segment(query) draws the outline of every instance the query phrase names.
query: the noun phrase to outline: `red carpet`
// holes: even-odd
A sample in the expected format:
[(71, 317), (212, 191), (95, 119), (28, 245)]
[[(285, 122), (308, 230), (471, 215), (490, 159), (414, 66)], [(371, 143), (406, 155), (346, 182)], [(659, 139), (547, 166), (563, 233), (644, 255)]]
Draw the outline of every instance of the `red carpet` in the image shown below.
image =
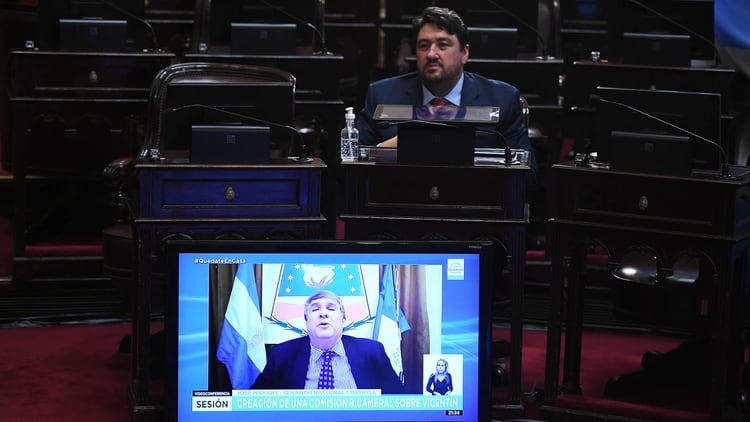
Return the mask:
[[(119, 340), (131, 330), (129, 324), (104, 324), (100, 325), (69, 325), (42, 327), (0, 329), (0, 407), (2, 411), (0, 418), (3, 422), (53, 421), (57, 422), (118, 421), (129, 421), (126, 396), (126, 390), (129, 377), (129, 355), (117, 352)], [(590, 331), (584, 335), (584, 351), (582, 363), (582, 386), (585, 396), (562, 396), (560, 402), (579, 410), (602, 411), (607, 409), (632, 416), (651, 417), (657, 420), (676, 420), (668, 417), (677, 415), (652, 406), (604, 400), (602, 394), (605, 382), (614, 375), (640, 370), (640, 354), (649, 349), (666, 351), (677, 346), (678, 340), (643, 335)], [(524, 393), (543, 385), (546, 330), (528, 329), (524, 331), (523, 368), (522, 380)], [(508, 329), (496, 328), (494, 334), (497, 339), (507, 336)], [(684, 413), (680, 420), (699, 420)]]
[(0, 330), (0, 404), (1, 411), (0, 420), (7, 422), (39, 422), (50, 421), (107, 422), (129, 421), (126, 392), (129, 375), (129, 355), (117, 353), (119, 340), (130, 331), (130, 324), (104, 325), (77, 325), (23, 328), (9, 328)]

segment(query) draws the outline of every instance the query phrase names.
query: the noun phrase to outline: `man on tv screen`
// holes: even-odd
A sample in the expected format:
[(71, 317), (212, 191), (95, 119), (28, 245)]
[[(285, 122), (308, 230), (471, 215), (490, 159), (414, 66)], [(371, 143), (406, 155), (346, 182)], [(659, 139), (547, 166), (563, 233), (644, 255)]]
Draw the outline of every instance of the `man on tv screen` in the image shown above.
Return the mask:
[(253, 389), (380, 389), (382, 393), (390, 394), (403, 392), (403, 386), (399, 377), (394, 370), (382, 344), (377, 341), (342, 334), (346, 319), (343, 302), (334, 292), (321, 290), (306, 299), (304, 305), (304, 317), (307, 330), (307, 336), (297, 338), (278, 344), (271, 350), (265, 367), (252, 386)]

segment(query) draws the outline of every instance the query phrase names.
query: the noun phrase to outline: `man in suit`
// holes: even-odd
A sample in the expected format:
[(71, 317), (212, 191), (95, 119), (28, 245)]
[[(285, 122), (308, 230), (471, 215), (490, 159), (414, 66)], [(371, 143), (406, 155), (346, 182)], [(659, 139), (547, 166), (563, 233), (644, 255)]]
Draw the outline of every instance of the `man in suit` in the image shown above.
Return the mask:
[(512, 148), (524, 149), (530, 152), (530, 167), (536, 173), (536, 158), (528, 137), (528, 131), (523, 122), (519, 90), (513, 86), (504, 82), (489, 79), (463, 69), (469, 58), (468, 30), (459, 15), (453, 10), (437, 7), (428, 7), (413, 22), (413, 31), (416, 35), (415, 43), (417, 71), (377, 81), (369, 86), (363, 109), (357, 119), (356, 125), (360, 134), (360, 145), (397, 146), (397, 125), (378, 125), (372, 118), (378, 104), (389, 104), (426, 105), (447, 103), (459, 106), (500, 106), (500, 118), (497, 126), (477, 131), (475, 143), (479, 147), (503, 147), (507, 144)]
[(271, 349), (265, 367), (251, 388), (260, 389), (380, 389), (382, 393), (402, 393), (403, 387), (400, 378), (395, 372), (381, 343), (370, 339), (354, 337), (342, 334), (346, 319), (343, 303), (337, 295), (329, 291), (321, 290), (308, 298), (304, 305), (304, 314), (308, 336), (296, 338), (276, 345)]

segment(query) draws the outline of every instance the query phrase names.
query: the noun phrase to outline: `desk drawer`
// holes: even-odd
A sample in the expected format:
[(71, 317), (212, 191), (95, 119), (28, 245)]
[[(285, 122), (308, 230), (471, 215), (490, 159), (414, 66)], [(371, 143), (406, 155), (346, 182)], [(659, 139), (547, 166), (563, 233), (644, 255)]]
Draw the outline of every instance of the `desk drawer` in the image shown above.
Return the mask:
[(347, 199), (348, 211), (353, 214), (368, 215), (439, 217), (460, 218), (522, 219), (525, 215), (525, 173), (523, 169), (467, 167), (454, 167), (435, 170), (435, 166), (422, 166), (349, 164), (345, 166), (347, 174)]
[(552, 178), (557, 187), (553, 190), (558, 197), (559, 211), (555, 217), (576, 221), (606, 223), (627, 226), (720, 235), (734, 235), (748, 227), (741, 219), (742, 207), (747, 208), (747, 201), (737, 201), (736, 193), (747, 195), (747, 188), (735, 183), (704, 179), (654, 176), (601, 171), (588, 171), (579, 169), (569, 171), (561, 167), (553, 167)]
[(197, 168), (193, 170), (184, 170), (179, 171), (142, 169), (139, 173), (143, 201), (140, 205), (141, 217), (146, 218), (285, 218), (320, 217), (320, 171), (309, 168), (293, 170), (266, 170), (255, 168), (251, 170), (207, 168)]
[(171, 64), (173, 54), (135, 53), (101, 53), (42, 51), (19, 50), (11, 52), (11, 73), (14, 82), (11, 87), (12, 94), (18, 96), (55, 97), (147, 98), (152, 80), (161, 69)]

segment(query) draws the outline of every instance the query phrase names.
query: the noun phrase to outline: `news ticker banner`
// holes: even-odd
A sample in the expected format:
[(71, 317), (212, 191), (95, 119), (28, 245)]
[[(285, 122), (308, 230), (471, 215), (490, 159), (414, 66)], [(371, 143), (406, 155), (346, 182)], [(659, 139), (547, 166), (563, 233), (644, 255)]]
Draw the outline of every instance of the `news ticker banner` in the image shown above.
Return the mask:
[(234, 390), (230, 392), (194, 391), (192, 399), (192, 410), (197, 412), (202, 411), (307, 411), (315, 409), (360, 411), (365, 410), (442, 410), (460, 413), (463, 408), (463, 397), (459, 395), (381, 395), (379, 390)]

